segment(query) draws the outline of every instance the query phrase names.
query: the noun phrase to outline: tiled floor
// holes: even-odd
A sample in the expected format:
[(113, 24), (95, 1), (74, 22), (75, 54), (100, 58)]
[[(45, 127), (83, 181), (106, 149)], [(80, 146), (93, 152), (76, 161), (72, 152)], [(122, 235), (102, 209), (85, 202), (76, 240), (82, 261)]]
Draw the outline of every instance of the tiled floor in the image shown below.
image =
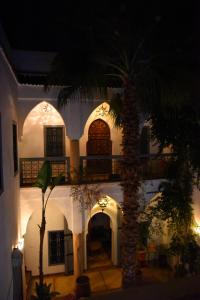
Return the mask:
[[(90, 279), (91, 290), (93, 295), (105, 293), (116, 290), (121, 288), (121, 281), (122, 277), (120, 268), (113, 267), (109, 266), (103, 266), (105, 267), (95, 268), (83, 274), (88, 276)], [(74, 275), (68, 276), (62, 275), (54, 275), (46, 276), (45, 281), (52, 284), (52, 291), (58, 291), (61, 295), (65, 295), (70, 293), (74, 293), (75, 289), (76, 281)], [(153, 283), (160, 282), (165, 282), (169, 280), (172, 276), (171, 272), (165, 269), (151, 268), (147, 267), (142, 269), (143, 277), (143, 284)], [(35, 284), (33, 281), (32, 288), (33, 292)]]

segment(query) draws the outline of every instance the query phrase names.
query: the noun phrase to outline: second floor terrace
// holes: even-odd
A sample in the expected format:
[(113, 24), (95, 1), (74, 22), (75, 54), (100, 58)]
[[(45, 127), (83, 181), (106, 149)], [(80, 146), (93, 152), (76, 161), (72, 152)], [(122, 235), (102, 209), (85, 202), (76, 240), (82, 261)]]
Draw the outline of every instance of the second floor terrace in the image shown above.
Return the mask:
[[(114, 156), (80, 156), (80, 166), (78, 174), (80, 184), (81, 183), (111, 182), (117, 181), (121, 181), (121, 166), (122, 156), (112, 155)], [(61, 184), (71, 184), (73, 176), (74, 176), (73, 171), (70, 167), (70, 157), (35, 157), (33, 158), (20, 158), (20, 183), (21, 187), (33, 186), (35, 182), (40, 169), (42, 165), (45, 160), (49, 160), (51, 162), (52, 170), (52, 177), (56, 177), (60, 174), (64, 175)], [(141, 174), (142, 180), (148, 180), (161, 179), (165, 178), (167, 173), (168, 167), (168, 163), (171, 156), (168, 154), (163, 154), (158, 156), (157, 155), (141, 156), (140, 160), (141, 162)]]
[[(63, 113), (59, 113), (54, 106), (47, 102), (43, 101), (36, 105), (27, 115), (24, 121), (21, 140), (19, 144), (20, 148), (20, 182), (21, 186), (32, 186), (44, 161), (49, 160), (52, 166), (52, 177), (63, 174), (63, 184), (68, 184), (72, 183), (74, 176), (78, 177), (80, 182), (98, 182), (121, 181), (121, 174), (122, 150), (121, 148), (122, 134), (121, 129), (115, 127), (112, 119), (109, 114), (109, 105), (105, 102), (98, 105), (93, 103), (90, 107), (90, 114), (84, 112), (85, 106), (77, 106), (69, 108)], [(141, 127), (140, 147), (141, 175), (143, 180), (160, 179), (165, 177), (168, 162), (170, 155), (167, 153), (157, 156), (157, 145), (150, 138), (150, 128), (147, 123), (142, 122)], [(86, 120), (81, 127), (80, 120)], [(69, 123), (62, 118), (63, 114)]]

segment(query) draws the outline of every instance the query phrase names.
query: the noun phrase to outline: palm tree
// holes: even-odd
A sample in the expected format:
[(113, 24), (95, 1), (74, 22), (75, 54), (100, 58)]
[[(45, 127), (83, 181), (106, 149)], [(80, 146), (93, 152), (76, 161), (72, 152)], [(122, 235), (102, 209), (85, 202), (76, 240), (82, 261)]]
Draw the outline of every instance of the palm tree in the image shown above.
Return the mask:
[[(144, 108), (144, 103), (147, 102), (146, 109), (154, 116), (152, 112), (153, 107), (152, 103), (163, 97), (164, 90), (164, 102), (173, 101), (175, 96), (165, 91), (169, 89), (166, 81), (175, 83), (177, 76), (169, 80), (168, 71), (169, 71), (168, 64), (171, 58), (168, 54), (162, 52), (160, 45), (154, 36), (156, 47), (149, 46), (149, 38), (161, 18), (156, 18), (156, 21), (146, 32), (141, 39), (141, 32), (134, 36), (129, 23), (125, 17), (118, 25), (120, 28), (116, 29), (116, 21), (109, 20), (112, 25), (112, 30), (108, 33), (106, 30), (106, 41), (111, 41), (112, 43), (105, 47), (97, 47), (90, 43), (90, 47), (86, 49), (85, 47), (72, 48), (70, 59), (66, 53), (59, 54), (55, 60), (53, 66), (48, 82), (57, 81), (64, 83), (68, 86), (61, 91), (58, 101), (59, 105), (66, 105), (70, 99), (76, 99), (75, 91), (79, 90), (83, 98), (94, 98), (96, 94), (105, 95), (107, 90), (107, 86), (114, 86), (121, 87), (121, 94), (113, 95), (114, 100), (119, 99), (121, 104), (120, 117), (119, 117), (122, 127), (122, 145), (123, 151), (122, 168), (123, 208), (124, 216), (122, 230), (122, 254), (123, 286), (125, 287), (136, 283), (136, 246), (138, 238), (138, 227), (137, 223), (138, 213), (138, 192), (140, 185), (141, 178), (140, 173), (140, 160), (139, 155), (140, 133), (139, 129), (141, 113)], [(83, 64), (76, 60), (77, 56), (85, 62)], [(167, 88), (162, 90), (161, 86)], [(177, 68), (174, 64), (173, 69)], [(105, 56), (105, 50), (108, 51)], [(172, 74), (172, 70), (170, 70), (170, 75)]]
[[(40, 170), (35, 183), (34, 186), (40, 188), (41, 190), (42, 197), (41, 201), (42, 207), (42, 214), (41, 223), (39, 226), (38, 224), (40, 237), (39, 252), (39, 283), (36, 282), (36, 291), (37, 297), (33, 296), (31, 297), (34, 299), (51, 299), (60, 293), (56, 292), (50, 292), (51, 285), (52, 284), (48, 285), (44, 283), (43, 262), (43, 248), (44, 238), (46, 227), (46, 210), (49, 199), (52, 192), (56, 185), (59, 185), (63, 177), (62, 173), (58, 176), (52, 178), (52, 172), (51, 165), (49, 161), (45, 161), (42, 166)], [(46, 193), (49, 186), (49, 190), (46, 196)]]

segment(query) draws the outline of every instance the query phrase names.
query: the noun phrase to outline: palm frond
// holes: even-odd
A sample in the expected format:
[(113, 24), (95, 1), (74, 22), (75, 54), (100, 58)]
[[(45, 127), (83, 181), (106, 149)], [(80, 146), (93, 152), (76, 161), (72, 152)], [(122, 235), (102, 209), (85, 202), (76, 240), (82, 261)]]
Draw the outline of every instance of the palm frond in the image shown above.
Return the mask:
[(116, 128), (121, 128), (122, 126), (122, 120), (121, 116), (122, 106), (122, 95), (119, 93), (115, 93), (117, 94), (114, 94), (109, 103), (110, 107), (109, 109), (109, 113), (113, 121)]

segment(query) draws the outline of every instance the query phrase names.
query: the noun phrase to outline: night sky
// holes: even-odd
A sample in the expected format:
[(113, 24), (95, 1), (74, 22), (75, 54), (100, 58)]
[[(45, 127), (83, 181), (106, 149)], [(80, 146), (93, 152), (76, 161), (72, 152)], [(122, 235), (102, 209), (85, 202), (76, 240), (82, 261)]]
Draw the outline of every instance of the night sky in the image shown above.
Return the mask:
[[(181, 1), (142, 1), (95, 1), (91, 2), (87, 1), (16, 1), (6, 1), (0, 12), (0, 19), (12, 47), (18, 49), (49, 51), (55, 51), (69, 47), (70, 44), (87, 45), (92, 41), (101, 43), (101, 38), (103, 41), (103, 36), (111, 29), (117, 31), (122, 25), (124, 19), (131, 23), (133, 30), (139, 31), (149, 27), (157, 16), (161, 17), (161, 23), (162, 30), (170, 36), (175, 36), (175, 39), (181, 39), (187, 36), (197, 36), (199, 31), (198, 16), (200, 16), (198, 1)], [(113, 28), (115, 23), (116, 29)]]

